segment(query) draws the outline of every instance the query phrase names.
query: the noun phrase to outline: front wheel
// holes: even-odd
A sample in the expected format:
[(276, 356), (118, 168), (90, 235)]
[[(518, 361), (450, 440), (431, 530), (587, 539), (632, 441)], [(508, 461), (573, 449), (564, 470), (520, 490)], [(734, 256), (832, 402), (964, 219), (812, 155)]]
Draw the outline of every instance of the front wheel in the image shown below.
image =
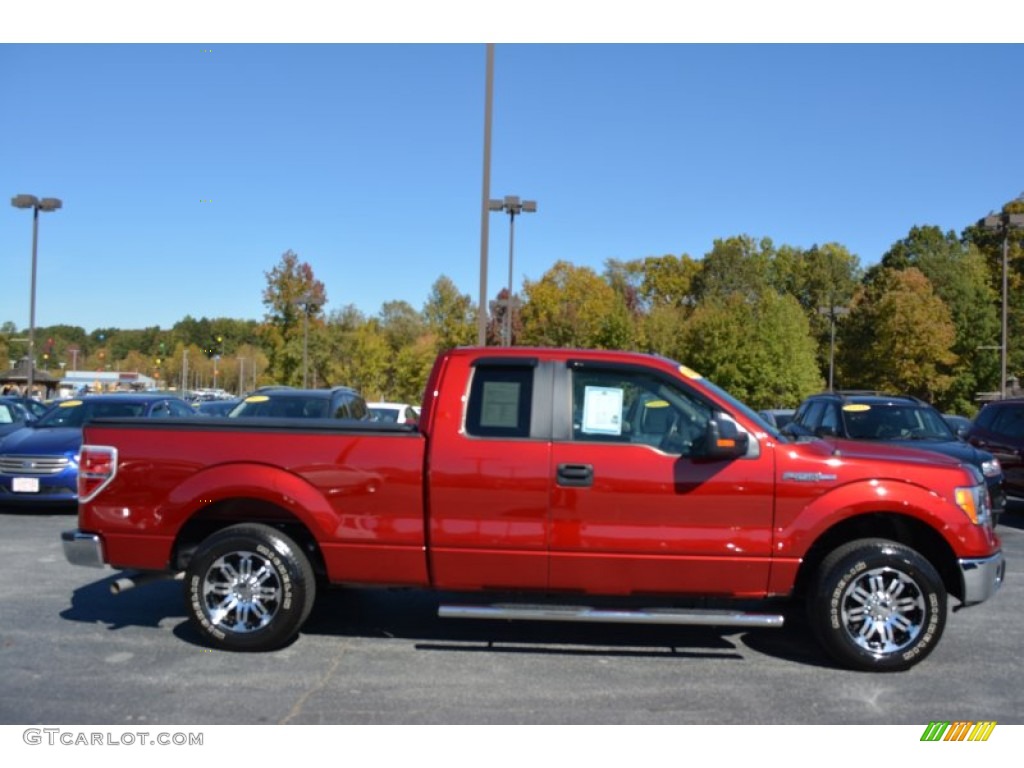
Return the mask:
[(932, 564), (914, 550), (902, 544), (880, 539), (866, 539), (848, 543), (828, 555), (819, 568), (816, 586), (809, 603), (809, 618), (812, 629), (827, 652), (838, 662), (853, 669), (868, 671), (902, 671), (923, 660), (937, 645), (945, 626), (947, 597), (941, 579)]
[(272, 527), (258, 524), (241, 524), (224, 529), (212, 535), (199, 546), (187, 567), (185, 580), (187, 609), (192, 623), (210, 643), (225, 650), (244, 651), (265, 651), (280, 647), (295, 637), (311, 610), (315, 594), (315, 580), (308, 558), (291, 538)]

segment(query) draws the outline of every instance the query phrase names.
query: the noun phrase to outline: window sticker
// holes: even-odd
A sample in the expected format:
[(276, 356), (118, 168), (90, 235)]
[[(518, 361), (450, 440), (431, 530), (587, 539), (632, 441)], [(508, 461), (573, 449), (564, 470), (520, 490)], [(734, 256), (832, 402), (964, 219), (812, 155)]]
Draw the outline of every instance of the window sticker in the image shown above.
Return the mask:
[(516, 382), (485, 381), (483, 385), (480, 421), (480, 427), (514, 428), (518, 427), (518, 415), (520, 395), (520, 384)]
[(589, 434), (621, 435), (623, 424), (622, 416), (624, 393), (623, 389), (611, 387), (585, 386), (582, 425), (582, 433)]

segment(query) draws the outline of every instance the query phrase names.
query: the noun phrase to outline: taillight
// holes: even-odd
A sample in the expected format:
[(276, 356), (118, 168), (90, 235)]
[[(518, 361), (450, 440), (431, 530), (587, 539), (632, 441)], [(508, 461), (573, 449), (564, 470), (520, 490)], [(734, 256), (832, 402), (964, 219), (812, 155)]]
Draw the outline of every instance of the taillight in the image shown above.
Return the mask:
[(116, 475), (118, 454), (116, 448), (108, 446), (97, 446), (83, 445), (80, 452), (78, 483), (78, 494), (80, 502), (88, 502), (98, 494)]

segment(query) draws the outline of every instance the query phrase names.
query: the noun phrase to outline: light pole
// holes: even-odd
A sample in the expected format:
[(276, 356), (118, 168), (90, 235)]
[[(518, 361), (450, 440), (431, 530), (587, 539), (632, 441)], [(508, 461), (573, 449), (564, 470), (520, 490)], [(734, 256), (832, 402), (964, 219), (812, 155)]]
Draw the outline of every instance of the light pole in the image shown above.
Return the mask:
[(482, 347), (486, 345), (487, 305), (487, 280), (489, 233), (489, 205), (491, 162), (491, 144), (493, 101), (494, 44), (486, 44), (485, 88), (483, 178), (481, 214), (479, 301), (477, 321), (478, 329), (478, 345)]
[(509, 244), (509, 268), (506, 305), (506, 311), (504, 319), (503, 342), (505, 346), (512, 346), (512, 320), (513, 306), (512, 302), (513, 278), (514, 228), (515, 217), (519, 214), (536, 212), (537, 206), (536, 201), (521, 201), (518, 196), (506, 195), (503, 200), (489, 200), (488, 207), (490, 211), (502, 211), (508, 213), (510, 217)]
[(307, 293), (295, 299), (295, 304), (303, 307), (303, 348), (302, 353), (303, 383), (303, 389), (308, 388), (308, 336), (309, 314), (309, 305), (315, 301), (315, 297), (311, 293)]
[(30, 304), (30, 319), (28, 343), (28, 357), (27, 396), (31, 397), (34, 385), (34, 368), (35, 364), (34, 351), (36, 289), (38, 225), (39, 211), (50, 212), (62, 208), (62, 200), (55, 198), (46, 198), (40, 199), (32, 195), (20, 194), (11, 199), (11, 203), (14, 207), (24, 209), (33, 208), (33, 231), (31, 273)]
[(835, 333), (837, 317), (848, 314), (850, 310), (846, 307), (831, 305), (819, 307), (818, 312), (829, 317), (830, 323), (830, 347), (829, 368), (828, 391), (834, 391), (834, 362), (835, 340)]
[(1001, 358), (1000, 387), (1000, 395), (1001, 399), (1006, 399), (1007, 365), (1008, 335), (1008, 264), (1009, 230), (1017, 228), (1024, 228), (1024, 214), (1004, 212), (998, 215), (989, 215), (979, 220), (978, 225), (981, 229), (989, 231), (1001, 231), (1003, 235), (1002, 254), (1002, 282), (1001, 337), (1000, 354)]

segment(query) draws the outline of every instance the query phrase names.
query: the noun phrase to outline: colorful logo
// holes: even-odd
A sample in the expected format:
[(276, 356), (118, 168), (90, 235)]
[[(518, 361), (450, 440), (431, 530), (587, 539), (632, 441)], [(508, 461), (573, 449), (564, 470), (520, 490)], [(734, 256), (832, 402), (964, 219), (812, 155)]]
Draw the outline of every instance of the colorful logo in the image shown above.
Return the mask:
[(926, 728), (920, 741), (987, 741), (997, 724), (995, 721), (980, 721), (976, 722), (970, 721), (932, 721)]

